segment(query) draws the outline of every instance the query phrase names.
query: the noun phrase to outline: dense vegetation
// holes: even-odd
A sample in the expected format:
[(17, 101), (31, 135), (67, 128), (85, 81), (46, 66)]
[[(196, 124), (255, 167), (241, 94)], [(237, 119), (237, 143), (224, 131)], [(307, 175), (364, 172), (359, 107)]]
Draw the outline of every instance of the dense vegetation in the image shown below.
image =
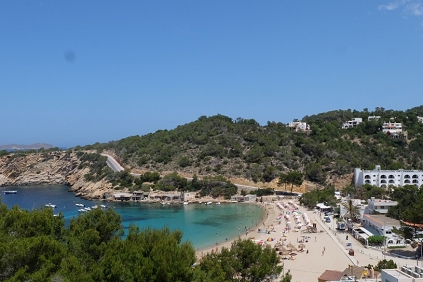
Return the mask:
[[(162, 130), (142, 136), (133, 136), (103, 144), (98, 143), (78, 149), (94, 149), (100, 152), (104, 150), (114, 151), (121, 163), (131, 168), (136, 168), (146, 171), (175, 171), (192, 175), (222, 175), (226, 177), (240, 177), (256, 181), (269, 182), (278, 178), (283, 172), (300, 171), (306, 180), (322, 184), (328, 183), (332, 178), (352, 173), (354, 168), (373, 169), (376, 164), (380, 164), (383, 169), (423, 169), (423, 124), (418, 122), (417, 116), (423, 116), (423, 105), (406, 111), (386, 110), (378, 107), (374, 111), (338, 110), (305, 117), (301, 120), (311, 125), (311, 133), (297, 132), (293, 131), (285, 124), (278, 122), (270, 122), (262, 126), (252, 119), (237, 118), (236, 120), (220, 115), (209, 117), (202, 116), (198, 120), (171, 130)], [(381, 123), (390, 121), (401, 122), (408, 135), (408, 139), (395, 139), (381, 132)], [(362, 118), (364, 122), (355, 128), (341, 129), (343, 123), (353, 118)], [(366, 120), (371, 115), (381, 116), (380, 120)]]
[[(123, 231), (120, 216), (111, 209), (105, 211), (96, 209), (72, 219), (67, 227), (62, 216), (54, 217), (51, 210), (47, 208), (33, 211), (21, 210), (17, 206), (10, 209), (0, 202), (0, 281), (155, 281), (165, 282), (184, 281), (268, 281), (269, 277), (279, 275), (282, 269), (278, 264), (279, 260), (275, 251), (268, 247), (264, 249), (251, 241), (235, 240), (230, 251), (223, 248), (220, 253), (207, 255), (199, 266), (193, 267), (196, 260), (194, 247), (188, 242), (182, 242), (182, 233), (178, 231), (145, 229), (141, 230), (137, 227), (131, 225), (126, 238), (122, 238)], [(288, 274), (283, 281), (291, 281)]]

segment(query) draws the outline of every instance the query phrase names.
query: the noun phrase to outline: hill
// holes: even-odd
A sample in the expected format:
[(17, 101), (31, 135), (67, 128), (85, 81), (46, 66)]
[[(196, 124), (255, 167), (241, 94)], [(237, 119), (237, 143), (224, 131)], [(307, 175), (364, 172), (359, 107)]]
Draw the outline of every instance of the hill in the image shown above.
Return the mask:
[[(295, 131), (284, 123), (270, 121), (264, 126), (252, 119), (238, 118), (234, 120), (221, 114), (209, 117), (203, 116), (193, 122), (179, 126), (172, 130), (161, 130), (142, 136), (134, 136), (102, 144), (98, 143), (76, 149), (92, 150), (111, 153), (127, 168), (133, 172), (155, 171), (160, 172), (176, 172), (186, 176), (198, 175), (203, 176), (222, 175), (230, 179), (236, 178), (267, 185), (274, 184), (280, 174), (291, 171), (301, 171), (307, 181), (321, 185), (335, 184), (339, 179), (343, 179), (343, 185), (351, 181), (351, 174), (354, 168), (372, 169), (378, 163), (385, 169), (423, 169), (423, 124), (418, 121), (418, 116), (423, 116), (423, 105), (405, 111), (387, 110), (377, 107), (373, 112), (366, 109), (362, 111), (352, 110), (337, 110), (305, 117), (301, 120), (309, 124), (311, 131)], [(383, 122), (392, 122), (401, 123), (406, 135), (398, 137), (382, 132)], [(353, 118), (360, 118), (364, 121), (354, 128), (342, 129), (343, 123)], [(368, 116), (378, 116), (379, 118), (368, 121)]]

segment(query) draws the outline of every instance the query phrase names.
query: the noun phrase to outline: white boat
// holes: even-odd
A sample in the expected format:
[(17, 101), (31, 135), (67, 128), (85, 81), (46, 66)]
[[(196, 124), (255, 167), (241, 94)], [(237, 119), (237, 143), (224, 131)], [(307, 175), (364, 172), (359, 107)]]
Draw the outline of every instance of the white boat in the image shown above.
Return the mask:
[(80, 207), (85, 207), (85, 205), (83, 204), (78, 203), (74, 205)]
[(187, 205), (190, 203), (186, 201), (182, 204)]
[(207, 202), (206, 205), (211, 205), (213, 203), (211, 202)]
[(85, 210), (87, 211), (91, 211), (91, 208), (90, 207), (86, 207)]
[(220, 202), (217, 202), (216, 205), (220, 205)]
[(56, 208), (56, 205), (49, 203), (50, 204), (45, 204), (45, 207)]
[(84, 208), (82, 209), (78, 209), (78, 212), (86, 212), (88, 211)]
[(90, 208), (92, 209), (97, 209), (98, 207), (99, 206), (95, 205)]
[(101, 206), (100, 204), (101, 208), (107, 208), (107, 206), (102, 204)]
[(17, 194), (17, 191), (15, 190), (11, 190), (7, 191), (4, 191), (4, 194)]

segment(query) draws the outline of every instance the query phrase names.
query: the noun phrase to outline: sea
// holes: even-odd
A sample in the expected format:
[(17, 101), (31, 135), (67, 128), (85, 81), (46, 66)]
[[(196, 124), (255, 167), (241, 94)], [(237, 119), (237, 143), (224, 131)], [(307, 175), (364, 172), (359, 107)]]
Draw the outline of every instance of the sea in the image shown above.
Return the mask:
[[(177, 229), (183, 232), (183, 241), (189, 240), (197, 250), (221, 243), (244, 234), (246, 228), (255, 227), (262, 219), (264, 215), (263, 209), (258, 205), (246, 203), (225, 203), (208, 205), (195, 203), (191, 203), (187, 205), (179, 204), (164, 205), (155, 203), (137, 202), (106, 202), (85, 200), (75, 196), (74, 192), (68, 192), (69, 187), (62, 185), (33, 185), (31, 186), (16, 186), (0, 187), (1, 201), (10, 208), (17, 205), (21, 208), (30, 210), (44, 208), (46, 204), (52, 204), (57, 206), (53, 210), (54, 214), (62, 213), (67, 223), (70, 219), (78, 216), (80, 207), (75, 204), (82, 204), (86, 207), (103, 204), (112, 209), (121, 216), (124, 229), (126, 235), (131, 222), (142, 229), (147, 227), (156, 228), (162, 228), (166, 226), (173, 230)], [(18, 194), (3, 194), (9, 190), (16, 190)]]

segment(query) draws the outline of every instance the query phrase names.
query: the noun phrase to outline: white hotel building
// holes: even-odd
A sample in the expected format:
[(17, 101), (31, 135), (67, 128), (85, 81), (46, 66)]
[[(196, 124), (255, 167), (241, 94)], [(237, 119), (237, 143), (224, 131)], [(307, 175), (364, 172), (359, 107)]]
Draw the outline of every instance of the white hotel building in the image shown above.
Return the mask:
[(354, 173), (354, 183), (356, 187), (368, 184), (379, 187), (387, 187), (390, 185), (394, 186), (415, 185), (419, 188), (423, 183), (423, 171), (419, 170), (381, 170), (380, 165), (376, 165), (374, 170), (362, 170), (359, 168), (355, 168)]

